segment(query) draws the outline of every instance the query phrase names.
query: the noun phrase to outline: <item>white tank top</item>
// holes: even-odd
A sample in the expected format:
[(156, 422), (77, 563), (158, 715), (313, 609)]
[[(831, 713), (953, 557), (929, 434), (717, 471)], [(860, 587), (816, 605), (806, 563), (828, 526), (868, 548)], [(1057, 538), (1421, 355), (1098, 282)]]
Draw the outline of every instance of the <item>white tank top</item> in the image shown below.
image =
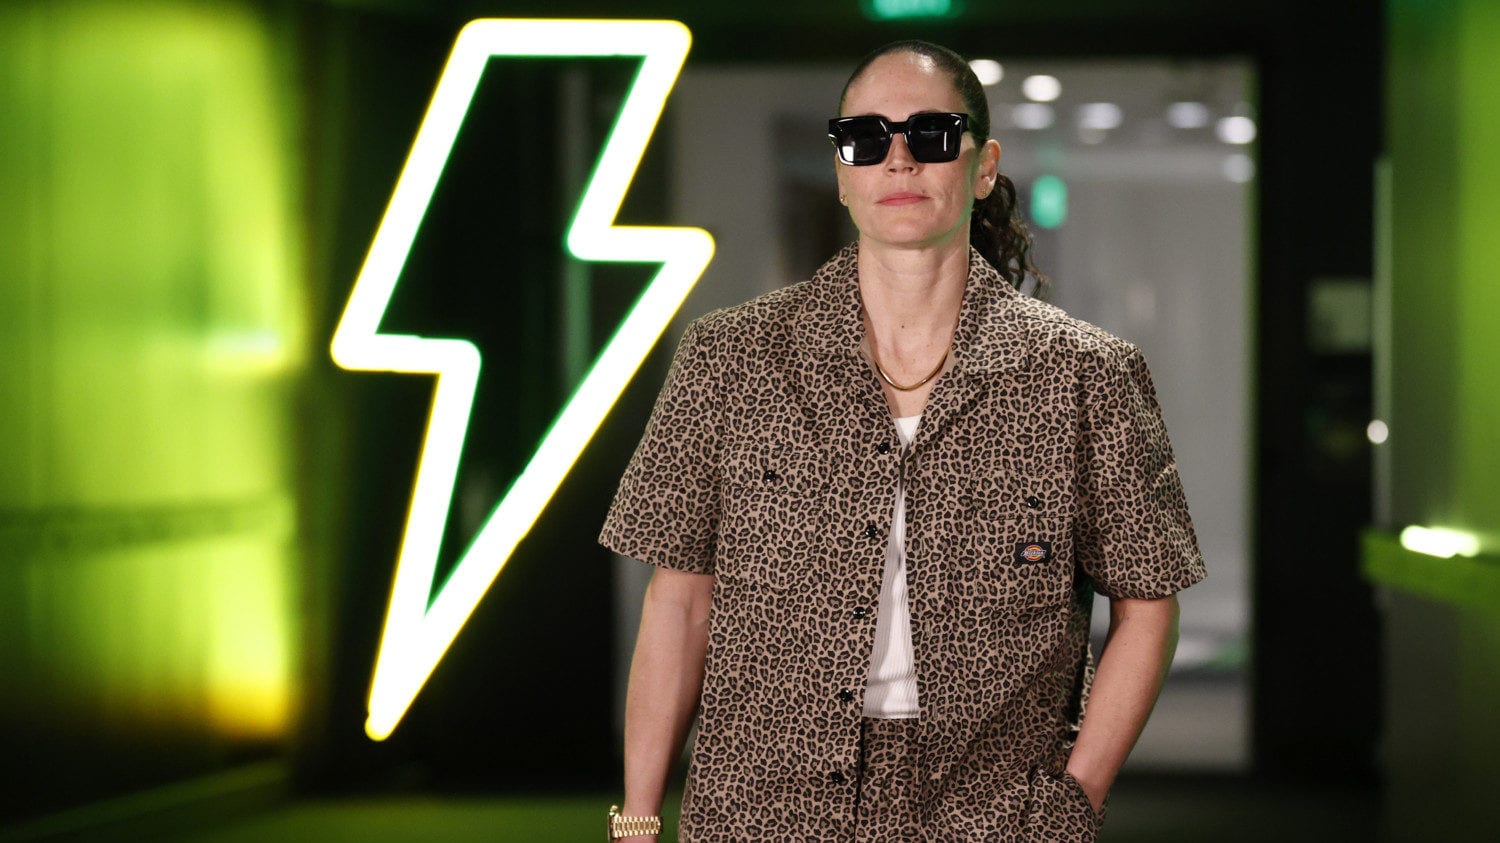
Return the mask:
[[(894, 511), (877, 611), (875, 640), (864, 700), (864, 717), (899, 719), (917, 718), (919, 712), (916, 680), (914, 670), (906, 576), (905, 539), (905, 485), (898, 480)], [(920, 415), (894, 419), (904, 451), (912, 442), (921, 419)]]

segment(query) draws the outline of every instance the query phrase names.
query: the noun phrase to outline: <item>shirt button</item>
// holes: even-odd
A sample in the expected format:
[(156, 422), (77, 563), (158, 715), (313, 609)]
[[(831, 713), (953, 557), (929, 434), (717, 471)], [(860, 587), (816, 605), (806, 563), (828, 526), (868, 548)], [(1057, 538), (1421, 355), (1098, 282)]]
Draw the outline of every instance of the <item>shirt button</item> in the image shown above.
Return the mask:
[(839, 771), (832, 771), (829, 776), (829, 780), (836, 785), (841, 785), (846, 782), (846, 778), (843, 772)]
[(846, 689), (839, 692), (837, 696), (840, 701), (845, 703), (849, 703), (853, 701), (855, 696), (853, 692)]
[(850, 612), (855, 619), (863, 619), (869, 615), (869, 609), (866, 607), (857, 607)]
[(877, 452), (882, 455), (888, 454), (892, 451), (891, 445), (887, 442), (881, 442), (876, 447)]
[(1035, 509), (1041, 507), (1041, 501), (1038, 497), (1031, 495), (1023, 499), (1027, 507)]
[(769, 483), (777, 481), (779, 478), (777, 473), (773, 470), (767, 470), (763, 473), (762, 480), (765, 482)]
[(879, 531), (874, 523), (867, 524), (862, 533), (863, 536), (868, 539), (876, 539), (879, 535)]

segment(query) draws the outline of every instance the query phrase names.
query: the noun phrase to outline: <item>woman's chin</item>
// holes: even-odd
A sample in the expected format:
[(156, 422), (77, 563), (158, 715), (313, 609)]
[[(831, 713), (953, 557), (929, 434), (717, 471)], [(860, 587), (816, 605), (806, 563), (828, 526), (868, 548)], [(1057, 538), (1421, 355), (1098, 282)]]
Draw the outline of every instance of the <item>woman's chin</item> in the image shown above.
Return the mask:
[(869, 247), (905, 250), (915, 250), (936, 249), (952, 245), (955, 240), (953, 231), (934, 230), (931, 226), (902, 226), (898, 227), (885, 227), (872, 231), (861, 231), (861, 243)]

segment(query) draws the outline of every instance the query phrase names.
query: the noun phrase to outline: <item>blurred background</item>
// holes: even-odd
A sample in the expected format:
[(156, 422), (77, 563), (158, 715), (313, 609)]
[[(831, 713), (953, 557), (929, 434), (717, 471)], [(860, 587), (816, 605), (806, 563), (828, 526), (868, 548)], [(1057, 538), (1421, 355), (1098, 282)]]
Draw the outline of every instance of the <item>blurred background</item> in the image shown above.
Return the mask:
[[(837, 200), (824, 128), (849, 69), (869, 50), (895, 38), (926, 37), (973, 57), (1056, 304), (1142, 346), (1151, 361), (1211, 576), (1183, 595), (1182, 645), (1160, 705), (1116, 790), (1103, 840), (1440, 840), (1480, 837), (1500, 777), (1500, 455), (1500, 239), (1500, 6), (1483, 0), (1294, 3), (1289, 0), (1059, 0), (1046, 4), (949, 0), (420, 2), (416, 0), (12, 0), (0, 9), (0, 386), (0, 840), (594, 840), (619, 786), (621, 697), (647, 570), (594, 544), (598, 526), (687, 320), (805, 277), (855, 234)], [(433, 389), (429, 377), (344, 372), (329, 360), (328, 343), (458, 30), (481, 16), (675, 18), (692, 28), (694, 45), (620, 215), (622, 223), (704, 226), (718, 242), (714, 262), (389, 740), (364, 735), (366, 697)], [(562, 248), (565, 230), (639, 63), (635, 59), (491, 59), (384, 318), (383, 331), (469, 339), (486, 360), (437, 573), (449, 572), (656, 267), (578, 262)]]

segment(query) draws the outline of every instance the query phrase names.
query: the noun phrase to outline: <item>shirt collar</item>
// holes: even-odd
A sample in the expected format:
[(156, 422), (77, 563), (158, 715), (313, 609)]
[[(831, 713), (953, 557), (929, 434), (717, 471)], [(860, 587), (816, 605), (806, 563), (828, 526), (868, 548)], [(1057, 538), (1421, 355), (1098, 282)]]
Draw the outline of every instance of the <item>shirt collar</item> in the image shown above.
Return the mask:
[[(952, 348), (955, 368), (968, 372), (998, 371), (1025, 366), (1031, 342), (1015, 312), (1025, 298), (1009, 284), (979, 252), (970, 247), (969, 271)], [(810, 293), (795, 329), (799, 342), (806, 347), (830, 353), (856, 353), (864, 336), (857, 267), (858, 243), (850, 243), (820, 268), (810, 281)]]

